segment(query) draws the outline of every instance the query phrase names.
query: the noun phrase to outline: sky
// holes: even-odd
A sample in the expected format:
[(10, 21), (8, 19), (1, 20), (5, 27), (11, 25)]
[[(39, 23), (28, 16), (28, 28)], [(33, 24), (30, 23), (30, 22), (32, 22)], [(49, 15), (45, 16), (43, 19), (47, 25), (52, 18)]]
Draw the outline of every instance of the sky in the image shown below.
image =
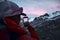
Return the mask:
[(24, 9), (24, 11), (23, 12), (27, 14), (31, 19), (31, 20), (35, 18), (36, 17), (37, 17), (46, 13), (51, 13), (55, 11), (60, 11), (60, 0), (10, 0), (16, 3), (19, 7), (23, 7)]
[(37, 17), (46, 13), (51, 13), (56, 11), (60, 11), (60, 0), (9, 0), (15, 3), (20, 7), (23, 7), (24, 11), (23, 12), (27, 14), (31, 19), (31, 20), (36, 17)]

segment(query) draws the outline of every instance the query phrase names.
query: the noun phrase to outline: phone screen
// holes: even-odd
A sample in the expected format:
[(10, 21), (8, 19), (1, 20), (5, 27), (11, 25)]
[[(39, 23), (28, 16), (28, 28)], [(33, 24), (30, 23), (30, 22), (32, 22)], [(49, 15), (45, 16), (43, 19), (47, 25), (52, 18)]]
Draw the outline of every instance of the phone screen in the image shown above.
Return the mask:
[(25, 16), (23, 20), (24, 24), (26, 22), (28, 22), (28, 18), (26, 17), (25, 19)]

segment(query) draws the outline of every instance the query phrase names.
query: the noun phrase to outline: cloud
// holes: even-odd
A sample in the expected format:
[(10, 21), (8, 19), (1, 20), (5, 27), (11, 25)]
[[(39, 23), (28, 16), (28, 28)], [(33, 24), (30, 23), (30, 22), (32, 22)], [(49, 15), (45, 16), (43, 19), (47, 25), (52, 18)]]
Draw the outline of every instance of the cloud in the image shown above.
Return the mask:
[[(38, 15), (40, 15), (41, 13), (41, 15), (47, 12), (50, 13), (51, 13), (57, 10), (60, 10), (59, 7), (60, 9), (60, 4), (58, 2), (54, 1), (53, 2), (49, 1), (47, 2), (42, 2), (38, 3), (40, 2), (36, 3), (36, 2), (31, 4), (31, 5), (25, 7), (28, 9), (25, 11), (29, 13), (33, 14), (31, 13)], [(37, 14), (38, 13), (40, 14)]]
[(24, 12), (28, 14), (30, 14), (41, 15), (44, 14), (46, 12), (51, 13), (57, 10), (60, 10), (60, 0), (17, 0), (19, 1), (15, 0), (10, 0), (12, 1), (19, 5), (21, 8), (21, 6), (24, 8)]
[(30, 14), (41, 15), (47, 12), (41, 9), (37, 9), (33, 7), (28, 7), (28, 8), (23, 11), (27, 14)]

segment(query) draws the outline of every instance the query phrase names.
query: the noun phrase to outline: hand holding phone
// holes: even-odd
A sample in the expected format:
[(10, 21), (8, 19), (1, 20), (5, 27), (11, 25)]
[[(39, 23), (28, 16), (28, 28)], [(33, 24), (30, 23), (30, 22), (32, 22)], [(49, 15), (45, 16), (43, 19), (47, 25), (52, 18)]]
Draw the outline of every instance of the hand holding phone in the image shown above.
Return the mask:
[(28, 17), (23, 17), (23, 20), (24, 26), (28, 26), (29, 25), (29, 21)]
[(23, 21), (24, 23), (29, 22), (29, 21), (28, 17), (23, 17)]

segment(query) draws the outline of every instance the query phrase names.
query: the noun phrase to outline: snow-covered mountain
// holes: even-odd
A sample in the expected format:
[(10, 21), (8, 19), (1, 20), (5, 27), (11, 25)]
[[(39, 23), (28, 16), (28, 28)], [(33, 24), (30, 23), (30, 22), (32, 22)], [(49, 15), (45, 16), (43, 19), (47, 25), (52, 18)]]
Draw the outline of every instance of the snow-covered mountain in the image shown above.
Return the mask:
[(36, 27), (36, 26), (41, 24), (42, 23), (46, 21), (53, 20), (57, 20), (55, 19), (60, 18), (60, 11), (55, 11), (57, 12), (49, 13), (51, 14), (45, 13), (45, 14), (38, 17), (35, 17), (35, 18), (31, 23), (32, 26)]
[(35, 18), (31, 23), (32, 27), (33, 25), (40, 39), (41, 40), (60, 40), (60, 11), (57, 11), (50, 14), (47, 14), (46, 12), (46, 14)]

